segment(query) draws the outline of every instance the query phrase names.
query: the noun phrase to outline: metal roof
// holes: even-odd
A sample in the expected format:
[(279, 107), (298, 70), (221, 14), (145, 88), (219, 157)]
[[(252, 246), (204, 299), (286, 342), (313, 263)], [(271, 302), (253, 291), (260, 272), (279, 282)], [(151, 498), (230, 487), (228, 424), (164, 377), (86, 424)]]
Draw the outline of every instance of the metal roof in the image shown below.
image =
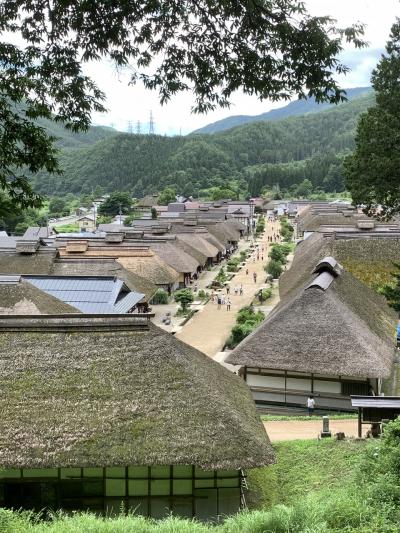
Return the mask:
[(329, 272), (323, 272), (317, 276), (306, 288), (306, 290), (310, 288), (316, 287), (324, 291), (328, 289), (332, 282), (334, 278), (332, 274)]
[(400, 396), (363, 396), (355, 395), (351, 397), (351, 401), (352, 407), (362, 407), (385, 408), (391, 408), (400, 409)]
[(129, 290), (122, 280), (111, 276), (96, 277), (84, 276), (23, 276), (23, 279), (30, 283), (39, 289), (60, 300), (71, 305), (84, 313), (93, 314), (105, 314), (126, 313), (143, 298), (144, 294), (136, 292), (129, 292)]

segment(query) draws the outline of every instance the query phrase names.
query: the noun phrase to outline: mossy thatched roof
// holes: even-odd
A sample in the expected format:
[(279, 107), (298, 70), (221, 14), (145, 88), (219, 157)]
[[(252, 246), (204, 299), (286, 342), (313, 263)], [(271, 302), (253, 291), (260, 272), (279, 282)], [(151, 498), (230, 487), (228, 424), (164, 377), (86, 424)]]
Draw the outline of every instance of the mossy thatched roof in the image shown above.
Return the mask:
[(156, 285), (160, 285), (173, 284), (179, 280), (179, 274), (175, 270), (159, 258), (157, 254), (153, 253), (152, 257), (121, 257), (117, 260), (126, 270), (150, 281)]
[[(296, 277), (296, 265), (292, 265), (294, 275), (291, 279), (291, 289), (284, 293), (284, 298), (263, 323), (232, 352), (226, 361), (232, 364), (334, 375), (369, 377), (388, 377), (392, 371), (396, 323), (396, 315), (387, 305), (384, 299), (350, 274), (344, 271), (339, 276), (334, 277), (326, 290), (309, 285), (318, 276), (309, 270), (306, 278), (307, 266), (298, 259), (300, 273)], [(313, 266), (318, 262), (314, 257)], [(285, 278), (281, 283), (285, 286)]]
[(246, 384), (238, 377), (200, 352), (181, 342), (143, 318), (132, 315), (96, 316), (79, 315), (81, 317), (31, 317), (27, 319), (0, 317), (0, 411), (0, 466), (7, 468), (40, 467), (193, 464), (203, 468), (244, 468), (265, 465), (274, 461), (274, 454)]
[(80, 313), (80, 311), (56, 298), (38, 289), (29, 283), (24, 281), (19, 281), (15, 283), (6, 284), (0, 283), (0, 315), (13, 315), (50, 314)]

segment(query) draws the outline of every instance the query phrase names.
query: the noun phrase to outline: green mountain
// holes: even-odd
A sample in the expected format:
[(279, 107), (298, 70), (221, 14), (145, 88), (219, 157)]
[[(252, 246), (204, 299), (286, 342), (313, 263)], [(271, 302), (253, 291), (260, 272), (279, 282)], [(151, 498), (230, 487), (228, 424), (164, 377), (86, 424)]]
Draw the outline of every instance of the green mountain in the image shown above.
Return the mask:
[(100, 126), (91, 126), (87, 132), (79, 133), (74, 133), (66, 129), (62, 124), (45, 119), (38, 119), (37, 123), (46, 129), (49, 134), (56, 138), (56, 143), (59, 148), (76, 148), (91, 145), (101, 140), (110, 138), (119, 133), (112, 128)]
[[(294, 116), (303, 115), (309, 113), (316, 113), (334, 106), (334, 104), (324, 103), (318, 104), (313, 97), (306, 100), (303, 99), (291, 102), (285, 106), (257, 115), (234, 115), (207, 125), (192, 132), (192, 134), (211, 134), (249, 123), (254, 122), (266, 121), (268, 120), (273, 121)], [(372, 87), (360, 87), (356, 88), (346, 89), (346, 96), (349, 101), (372, 92)]]
[(306, 178), (310, 179), (315, 187), (320, 187), (327, 191), (342, 190), (341, 160), (344, 154), (353, 148), (355, 128), (359, 114), (374, 104), (374, 94), (368, 94), (324, 111), (275, 121), (256, 122), (212, 135), (192, 135), (184, 137), (170, 137), (126, 134), (113, 132), (98, 142), (81, 144), (79, 148), (64, 146), (61, 151), (60, 159), (64, 173), (63, 177), (40, 174), (33, 179), (36, 190), (41, 193), (60, 194), (71, 192), (79, 194), (89, 192), (98, 185), (107, 191), (126, 190), (137, 196), (173, 185), (183, 194), (198, 194), (199, 190), (215, 186), (225, 186), (232, 179), (238, 180), (243, 192), (247, 187), (251, 195), (258, 194), (263, 186), (279, 184), (281, 188), (288, 188)]

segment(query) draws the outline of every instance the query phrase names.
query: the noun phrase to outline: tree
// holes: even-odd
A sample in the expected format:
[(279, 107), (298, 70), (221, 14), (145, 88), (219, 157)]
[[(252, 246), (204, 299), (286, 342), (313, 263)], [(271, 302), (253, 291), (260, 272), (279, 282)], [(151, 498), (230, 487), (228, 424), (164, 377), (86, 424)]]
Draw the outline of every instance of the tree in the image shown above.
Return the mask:
[(122, 192), (114, 192), (99, 206), (98, 211), (99, 214), (113, 216), (118, 215), (121, 209), (122, 214), (127, 214), (130, 210), (132, 205), (132, 201), (131, 197), (128, 193)]
[(50, 200), (49, 205), (49, 213), (52, 214), (56, 214), (61, 213), (65, 210), (66, 206), (66, 201), (62, 198), (58, 197), (54, 197)]
[(156, 219), (158, 218), (158, 214), (156, 209), (157, 208), (153, 207), (151, 209), (151, 217), (152, 219)]
[[(89, 77), (83, 73), (85, 63), (108, 57), (120, 68), (131, 66), (131, 83), (141, 80), (146, 88), (157, 90), (162, 104), (180, 91), (191, 90), (195, 98), (194, 111), (201, 112), (228, 105), (231, 95), (239, 88), (262, 99), (289, 99), (293, 94), (301, 98), (313, 96), (319, 101), (339, 102), (345, 96), (334, 78), (348, 69), (338, 60), (344, 40), (362, 46), (361, 35), (364, 27), (357, 25), (343, 29), (335, 27), (335, 21), (328, 17), (312, 17), (307, 13), (304, 3), (297, 0), (222, 1), (210, 4), (209, 0), (149, 2), (142, 0), (97, 0), (93, 2), (26, 0), (3, 0), (0, 7), (0, 31), (8, 37), (0, 46), (0, 114), (2, 122), (0, 137), (0, 187), (8, 192), (13, 202), (23, 206), (39, 204), (40, 199), (33, 191), (26, 177), (27, 172), (58, 172), (59, 168), (53, 140), (35, 119), (44, 118), (61, 122), (74, 132), (89, 127), (92, 111), (105, 111), (103, 104), (105, 96)], [(12, 42), (23, 42), (21, 47)]]
[(312, 194), (313, 188), (312, 182), (308, 179), (304, 179), (298, 186), (296, 190), (296, 194), (300, 197), (307, 198)]
[(286, 256), (284, 252), (281, 248), (277, 246), (273, 246), (268, 254), (270, 259), (275, 262), (282, 264), (286, 264)]
[(194, 297), (193, 292), (189, 289), (180, 289), (174, 293), (174, 298), (176, 302), (180, 303), (183, 312), (186, 312), (190, 304), (194, 301)]
[(274, 279), (278, 279), (282, 273), (283, 269), (281, 263), (274, 260), (270, 260), (268, 264), (266, 265), (265, 269), (268, 274)]
[(356, 205), (363, 204), (365, 213), (387, 219), (400, 212), (400, 86), (399, 82), (400, 70), (400, 19), (397, 19), (391, 30), (390, 38), (386, 46), (386, 52), (373, 72), (371, 81), (376, 93), (376, 105), (361, 115), (357, 128), (355, 151), (344, 160), (345, 183)]
[(167, 205), (172, 202), (176, 202), (176, 191), (174, 188), (170, 187), (166, 187), (159, 195), (157, 201), (158, 205)]
[(393, 282), (392, 284), (387, 284), (380, 290), (385, 297), (387, 301), (389, 306), (393, 308), (398, 312), (400, 312), (400, 263), (394, 263), (394, 265), (397, 269), (397, 272), (392, 272)]

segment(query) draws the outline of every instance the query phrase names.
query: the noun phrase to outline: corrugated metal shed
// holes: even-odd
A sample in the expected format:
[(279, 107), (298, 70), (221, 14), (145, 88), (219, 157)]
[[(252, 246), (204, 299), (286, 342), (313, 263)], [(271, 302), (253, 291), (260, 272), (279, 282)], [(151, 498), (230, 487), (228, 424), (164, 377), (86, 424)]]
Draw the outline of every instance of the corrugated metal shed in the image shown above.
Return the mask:
[(22, 278), (39, 289), (80, 310), (81, 312), (91, 314), (112, 314), (129, 312), (144, 296), (142, 293), (134, 292), (130, 292), (128, 288), (123, 281), (117, 278), (109, 276), (100, 277), (78, 276), (74, 277), (62, 276), (25, 276)]
[(400, 409), (400, 396), (351, 396), (351, 401), (352, 407), (374, 408), (381, 409)]

